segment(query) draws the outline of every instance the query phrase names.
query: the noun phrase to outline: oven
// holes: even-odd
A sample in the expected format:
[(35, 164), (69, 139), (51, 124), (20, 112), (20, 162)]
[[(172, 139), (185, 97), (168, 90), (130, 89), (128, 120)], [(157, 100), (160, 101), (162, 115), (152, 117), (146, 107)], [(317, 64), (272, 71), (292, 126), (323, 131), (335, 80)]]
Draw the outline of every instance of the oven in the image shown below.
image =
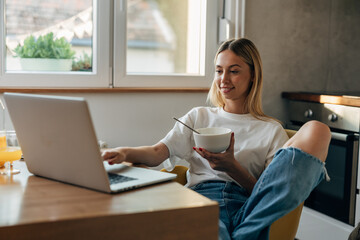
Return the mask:
[(331, 179), (328, 183), (325, 178), (312, 192), (305, 202), (305, 206), (333, 218), (350, 225), (354, 226), (357, 220), (356, 213), (356, 200), (359, 193), (357, 184), (358, 178), (359, 146), (360, 108), (340, 105), (315, 103), (313, 102), (297, 101), (291, 100), (289, 103), (289, 121), (286, 125), (286, 128), (297, 130), (306, 122), (310, 120), (317, 120), (326, 124), (330, 127), (332, 136), (326, 161), (326, 168)]

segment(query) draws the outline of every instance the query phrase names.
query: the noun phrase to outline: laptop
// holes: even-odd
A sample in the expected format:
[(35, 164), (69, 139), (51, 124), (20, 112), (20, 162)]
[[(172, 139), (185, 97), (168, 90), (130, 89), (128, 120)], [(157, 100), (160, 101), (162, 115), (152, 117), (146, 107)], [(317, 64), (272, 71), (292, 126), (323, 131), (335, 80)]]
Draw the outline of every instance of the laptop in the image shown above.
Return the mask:
[(4, 93), (4, 98), (26, 163), (29, 171), (35, 175), (91, 189), (109, 193), (120, 192), (174, 179), (176, 175), (155, 170), (130, 166), (119, 164), (111, 165), (103, 161), (87, 103), (85, 98), (13, 93)]

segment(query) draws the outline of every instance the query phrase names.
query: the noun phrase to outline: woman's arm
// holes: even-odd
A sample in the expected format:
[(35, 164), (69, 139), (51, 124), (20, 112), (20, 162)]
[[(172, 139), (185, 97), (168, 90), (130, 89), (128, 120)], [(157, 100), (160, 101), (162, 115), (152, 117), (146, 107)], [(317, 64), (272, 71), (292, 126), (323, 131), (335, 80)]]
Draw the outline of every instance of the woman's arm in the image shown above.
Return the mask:
[(234, 135), (232, 132), (230, 145), (226, 151), (222, 153), (213, 153), (201, 148), (194, 148), (194, 150), (204, 158), (208, 160), (211, 167), (215, 170), (221, 171), (225, 172), (232, 178), (251, 193), (254, 186), (257, 180), (243, 167), (242, 167), (240, 163), (235, 160), (234, 153), (234, 144), (235, 142)]
[(104, 151), (102, 154), (104, 161), (108, 161), (109, 164), (113, 164), (117, 163), (128, 162), (135, 164), (142, 164), (146, 165), (150, 167), (158, 166), (160, 164), (169, 157), (169, 151), (166, 145), (160, 142), (152, 146), (132, 147), (120, 147)]
[(255, 177), (254, 177), (243, 167), (236, 161), (235, 162), (234, 167), (225, 172), (243, 187), (250, 193), (251, 193), (257, 181)]

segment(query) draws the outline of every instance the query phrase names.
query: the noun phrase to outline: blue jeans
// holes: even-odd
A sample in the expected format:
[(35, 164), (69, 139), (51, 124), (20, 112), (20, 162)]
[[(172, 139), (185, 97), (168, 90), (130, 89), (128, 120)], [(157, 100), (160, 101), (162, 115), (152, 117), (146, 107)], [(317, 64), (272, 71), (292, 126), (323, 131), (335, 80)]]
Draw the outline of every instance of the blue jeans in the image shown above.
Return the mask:
[(269, 230), (272, 223), (289, 212), (294, 209), (308, 197), (311, 192), (321, 181), (324, 177), (325, 173), (324, 163), (318, 159), (296, 148), (291, 148), (280, 149), (275, 155), (272, 161), (259, 178), (250, 196), (245, 189), (238, 185), (232, 182), (216, 181), (209, 181), (198, 184), (190, 188), (195, 191), (219, 203), (220, 212), (219, 221), (219, 239), (258, 240), (264, 240), (269, 238)]

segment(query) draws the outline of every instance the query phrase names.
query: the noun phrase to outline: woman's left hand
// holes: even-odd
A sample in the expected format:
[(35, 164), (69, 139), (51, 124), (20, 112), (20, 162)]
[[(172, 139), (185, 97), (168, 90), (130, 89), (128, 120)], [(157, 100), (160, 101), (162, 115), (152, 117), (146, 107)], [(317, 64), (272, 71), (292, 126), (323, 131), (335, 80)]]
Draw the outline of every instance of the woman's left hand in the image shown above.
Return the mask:
[(193, 147), (194, 150), (200, 155), (208, 161), (212, 169), (226, 172), (232, 169), (236, 163), (236, 161), (234, 155), (234, 144), (235, 140), (234, 137), (234, 133), (232, 133), (229, 147), (227, 148), (225, 152), (217, 153), (210, 152), (205, 149), (201, 148), (197, 148)]

